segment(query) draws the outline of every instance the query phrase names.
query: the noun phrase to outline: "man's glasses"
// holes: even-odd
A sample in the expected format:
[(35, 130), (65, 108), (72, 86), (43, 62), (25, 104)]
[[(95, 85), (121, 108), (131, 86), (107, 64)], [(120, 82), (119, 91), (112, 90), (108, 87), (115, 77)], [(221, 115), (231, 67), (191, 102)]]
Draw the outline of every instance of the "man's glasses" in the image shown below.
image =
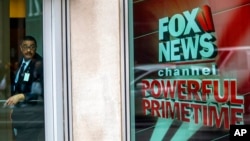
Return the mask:
[(28, 49), (34, 51), (36, 48), (36, 46), (34, 45), (29, 46), (25, 45), (20, 46), (23, 48), (21, 49), (28, 50)]

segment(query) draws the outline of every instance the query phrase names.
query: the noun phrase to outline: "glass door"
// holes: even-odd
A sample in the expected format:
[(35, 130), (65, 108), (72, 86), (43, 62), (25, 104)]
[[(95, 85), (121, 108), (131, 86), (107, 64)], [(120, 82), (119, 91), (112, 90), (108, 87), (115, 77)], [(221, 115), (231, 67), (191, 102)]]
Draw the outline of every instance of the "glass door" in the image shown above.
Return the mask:
[(45, 125), (44, 118), (44, 86), (43, 79), (44, 81), (43, 68), (43, 18), (42, 14), (43, 4), (42, 0), (21, 0), (17, 1), (13, 0), (3, 0), (1, 3), (1, 10), (0, 19), (2, 24), (0, 33), (1, 37), (0, 48), (1, 52), (0, 61), (0, 80), (1, 84), (0, 91), (1, 116), (0, 118), (1, 122), (0, 129), (1, 139), (8, 141), (18, 141), (31, 140), (36, 141), (45, 140), (45, 133), (44, 129)]
[(0, 139), (6, 141), (40, 141), (71, 140), (70, 127), (70, 115), (68, 115), (70, 99), (69, 88), (67, 84), (70, 77), (68, 74), (68, 57), (69, 48), (66, 49), (67, 43), (67, 21), (66, 17), (67, 13), (67, 1), (47, 0), (2, 0), (0, 3)]

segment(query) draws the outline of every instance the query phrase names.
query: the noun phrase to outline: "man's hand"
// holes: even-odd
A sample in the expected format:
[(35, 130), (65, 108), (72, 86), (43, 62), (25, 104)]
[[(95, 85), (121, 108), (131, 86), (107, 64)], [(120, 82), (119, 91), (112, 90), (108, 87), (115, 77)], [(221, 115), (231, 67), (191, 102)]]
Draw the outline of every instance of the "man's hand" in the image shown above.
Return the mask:
[(17, 94), (12, 96), (6, 101), (6, 105), (9, 106), (15, 105), (20, 101), (24, 100), (25, 98), (24, 94), (20, 93), (22, 94)]

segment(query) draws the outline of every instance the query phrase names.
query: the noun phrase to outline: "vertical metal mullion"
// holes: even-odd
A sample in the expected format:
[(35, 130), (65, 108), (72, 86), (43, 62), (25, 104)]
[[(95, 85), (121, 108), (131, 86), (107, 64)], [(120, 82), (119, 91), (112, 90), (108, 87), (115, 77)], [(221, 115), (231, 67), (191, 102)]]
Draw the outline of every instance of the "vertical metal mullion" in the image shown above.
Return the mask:
[(52, 54), (51, 42), (51, 37), (52, 23), (51, 16), (52, 10), (51, 5), (52, 5), (51, 1), (45, 0), (43, 0), (43, 49), (44, 69), (44, 96), (45, 122), (45, 136), (46, 141), (52, 141), (54, 137), (53, 138), (54, 132), (54, 122), (53, 115), (48, 113), (54, 113), (53, 108), (52, 101), (53, 103), (52, 96), (52, 88), (53, 90), (52, 83), (52, 73), (50, 73), (52, 69), (52, 62), (50, 61)]
[(44, 57), (44, 82), (45, 116), (45, 129), (46, 141), (63, 141), (64, 139), (63, 106), (63, 93), (62, 88), (63, 90), (62, 63), (62, 18), (61, 20), (62, 13), (62, 9), (61, 11), (62, 6), (61, 1), (55, 0), (43, 0), (43, 30), (44, 34), (43, 35), (44, 47), (43, 51)]
[(71, 100), (72, 102), (71, 87), (71, 55), (70, 36), (69, 32), (70, 33), (69, 10), (69, 0), (63, 1), (65, 0), (62, 0), (62, 13), (63, 13), (62, 17), (63, 29), (62, 27), (63, 33), (63, 57), (63, 66), (64, 70), (63, 75), (66, 80), (65, 80), (63, 85), (64, 87), (64, 116), (65, 128), (64, 126), (65, 132), (65, 141), (71, 141), (73, 140), (72, 131), (72, 105)]

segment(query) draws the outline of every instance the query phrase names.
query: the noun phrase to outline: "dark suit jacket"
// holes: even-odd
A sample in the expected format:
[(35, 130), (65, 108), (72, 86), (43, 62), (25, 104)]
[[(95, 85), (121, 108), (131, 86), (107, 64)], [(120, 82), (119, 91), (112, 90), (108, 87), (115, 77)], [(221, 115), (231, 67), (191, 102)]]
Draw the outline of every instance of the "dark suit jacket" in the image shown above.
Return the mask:
[[(23, 132), (26, 131), (31, 131), (27, 133), (31, 134), (35, 134), (33, 129), (39, 129), (43, 130), (44, 124), (44, 116), (43, 95), (43, 68), (42, 57), (37, 54), (36, 54), (24, 71), (25, 73), (30, 75), (29, 76), (27, 80), (27, 78), (19, 81), (15, 84), (15, 75), (12, 79), (12, 95), (18, 94), (19, 93), (23, 93), (25, 96), (25, 100), (16, 104), (14, 108), (13, 109), (12, 117), (13, 123), (13, 127)], [(35, 83), (40, 83), (41, 91), (41, 93), (37, 93), (32, 86)], [(25, 136), (25, 134), (19, 134), (17, 137)]]
[[(18, 68), (16, 72), (14, 77), (12, 77), (12, 95), (18, 94), (19, 93), (23, 93), (25, 96), (25, 100), (24, 102), (28, 103), (32, 101), (33, 100), (37, 100), (39, 96), (43, 97), (43, 61), (41, 56), (37, 54), (36, 53), (34, 57), (24, 71), (24, 73), (29, 75), (28, 80), (26, 77), (26, 80), (24, 79), (21, 80), (16, 83), (15, 82), (16, 75), (21, 65), (22, 58), (21, 61), (19, 63)], [(41, 94), (35, 93), (37, 92), (32, 91), (32, 86), (35, 82), (40, 84), (41, 86), (41, 90), (42, 90)]]

